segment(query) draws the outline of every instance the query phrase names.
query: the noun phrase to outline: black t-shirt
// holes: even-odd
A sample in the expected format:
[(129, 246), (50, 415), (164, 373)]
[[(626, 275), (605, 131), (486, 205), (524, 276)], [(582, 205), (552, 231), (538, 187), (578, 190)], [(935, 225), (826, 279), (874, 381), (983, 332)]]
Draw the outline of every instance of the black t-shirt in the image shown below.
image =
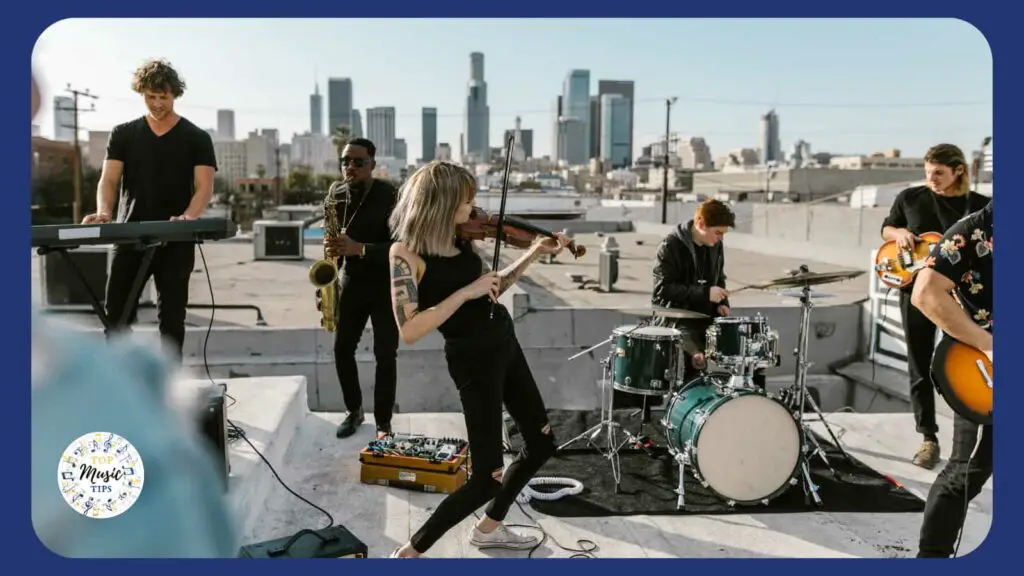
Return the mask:
[(218, 167), (211, 136), (183, 117), (165, 134), (158, 136), (152, 131), (144, 116), (117, 126), (112, 130), (107, 146), (106, 159), (121, 161), (123, 166), (119, 204), (117, 210), (117, 222), (159, 221), (183, 214), (191, 201), (195, 188), (195, 166)]
[(991, 332), (993, 320), (993, 226), (992, 207), (990, 203), (983, 209), (972, 214), (956, 223), (946, 231), (942, 241), (927, 263), (930, 267), (948, 278), (956, 285), (957, 299), (977, 325)]
[(398, 194), (395, 186), (388, 181), (375, 179), (368, 192), (354, 192), (346, 214), (344, 202), (337, 205), (337, 216), (341, 225), (346, 227), (346, 235), (356, 241), (366, 245), (366, 257), (355, 256), (346, 258), (346, 280), (356, 278), (388, 282), (390, 277), (389, 254), (390, 247), (393, 242), (389, 224), (389, 219), (396, 203)]
[(901, 191), (894, 200), (889, 214), (882, 224), (882, 228), (889, 226), (908, 229), (912, 233), (918, 236), (927, 232), (945, 233), (952, 225), (969, 214), (980, 210), (986, 206), (991, 199), (971, 191), (966, 195), (954, 197), (940, 196), (926, 186), (916, 186)]

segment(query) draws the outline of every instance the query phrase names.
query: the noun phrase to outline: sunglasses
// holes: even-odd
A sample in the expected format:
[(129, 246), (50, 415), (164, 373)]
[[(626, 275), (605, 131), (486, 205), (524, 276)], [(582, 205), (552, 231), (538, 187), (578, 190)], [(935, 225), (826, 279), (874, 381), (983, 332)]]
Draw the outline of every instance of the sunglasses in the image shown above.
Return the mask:
[(364, 167), (367, 163), (367, 159), (363, 158), (354, 158), (346, 156), (339, 158), (339, 166), (345, 167), (351, 164), (353, 167), (360, 168)]

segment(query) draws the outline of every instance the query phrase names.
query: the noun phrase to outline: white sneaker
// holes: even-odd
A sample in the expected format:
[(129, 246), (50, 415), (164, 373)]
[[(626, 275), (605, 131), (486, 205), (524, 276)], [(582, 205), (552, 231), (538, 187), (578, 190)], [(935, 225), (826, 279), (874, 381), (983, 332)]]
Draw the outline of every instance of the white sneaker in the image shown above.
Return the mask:
[(535, 536), (522, 536), (510, 530), (503, 524), (499, 524), (497, 528), (489, 533), (485, 533), (481, 531), (474, 525), (469, 540), (471, 544), (480, 548), (504, 548), (516, 550), (527, 549), (537, 546), (538, 540)]

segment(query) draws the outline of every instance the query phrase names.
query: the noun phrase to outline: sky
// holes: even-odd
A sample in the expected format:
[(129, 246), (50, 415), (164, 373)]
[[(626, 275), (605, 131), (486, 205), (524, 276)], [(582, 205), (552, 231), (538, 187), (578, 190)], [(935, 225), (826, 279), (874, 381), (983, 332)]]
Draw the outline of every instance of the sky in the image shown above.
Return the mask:
[(312, 19), (269, 20), (237, 19), (68, 19), (56, 23), (42, 33), (33, 52), (33, 65), (44, 93), (44, 105), (36, 121), (45, 137), (53, 137), (52, 97), (66, 93), (67, 86), (96, 94), (95, 109), (79, 116), (83, 129), (104, 130), (144, 114), (143, 100), (129, 89), (133, 69), (149, 58), (167, 58), (185, 79), (188, 88), (175, 109), (202, 128), (216, 127), (216, 109), (234, 109), (237, 139), (258, 128), (278, 128), (285, 142), (310, 128), (309, 96), (319, 81), (326, 123), (327, 77), (352, 78), (354, 107), (363, 110), (376, 106), (396, 107), (396, 136), (406, 140), (410, 159), (421, 157), (421, 107), (438, 107), (438, 142), (449, 142), (457, 155), (470, 65), (470, 52), (483, 52), (489, 100), (491, 146), (501, 146), (502, 135), (520, 115), (523, 128), (534, 130), (534, 156), (551, 153), (553, 104), (570, 69), (590, 69), (592, 95), (599, 79), (635, 81), (634, 156), (642, 147), (665, 137), (665, 98), (679, 98), (671, 113), (671, 131), (680, 137), (704, 137), (714, 158), (740, 147), (758, 147), (759, 116), (773, 107), (778, 113), (782, 146), (787, 151), (801, 138), (815, 151), (863, 155), (898, 147), (904, 156), (919, 157), (933, 144), (946, 141), (974, 151), (992, 131), (992, 55), (984, 36), (968, 23), (951, 19), (762, 19), (556, 20), (398, 19), (376, 20)]

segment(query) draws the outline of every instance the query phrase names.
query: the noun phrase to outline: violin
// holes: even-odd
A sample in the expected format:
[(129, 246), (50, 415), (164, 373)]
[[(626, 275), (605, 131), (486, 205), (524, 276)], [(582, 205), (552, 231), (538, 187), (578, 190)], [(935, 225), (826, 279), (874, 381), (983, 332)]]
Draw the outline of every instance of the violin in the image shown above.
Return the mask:
[[(504, 215), (502, 242), (521, 249), (529, 248), (538, 236), (556, 238), (552, 232), (525, 222)], [(490, 214), (479, 207), (474, 207), (469, 219), (466, 223), (458, 225), (457, 232), (460, 238), (470, 240), (482, 240), (488, 238), (496, 239), (499, 219), (497, 215)], [(578, 259), (585, 254), (586, 248), (570, 240), (566, 248)]]

